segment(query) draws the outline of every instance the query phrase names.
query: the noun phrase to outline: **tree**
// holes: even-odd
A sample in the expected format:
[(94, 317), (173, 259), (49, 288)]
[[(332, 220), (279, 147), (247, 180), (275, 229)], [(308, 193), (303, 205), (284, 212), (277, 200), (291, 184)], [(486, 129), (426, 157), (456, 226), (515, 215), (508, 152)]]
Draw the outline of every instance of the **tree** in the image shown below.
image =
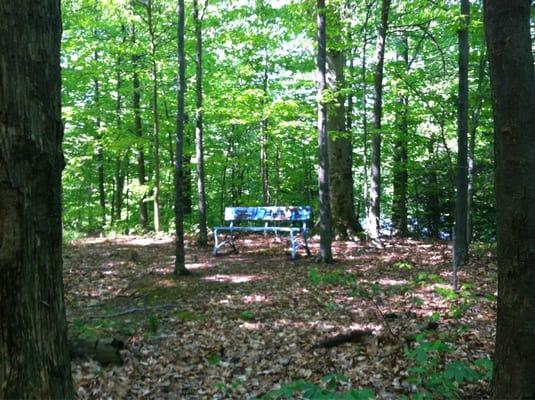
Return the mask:
[[(206, 246), (208, 241), (207, 234), (205, 182), (204, 163), (203, 134), (203, 93), (202, 78), (203, 74), (202, 65), (202, 55), (203, 51), (202, 42), (202, 19), (204, 15), (204, 10), (202, 16), (199, 15), (199, 9), (198, 0), (193, 0), (193, 18), (195, 27), (196, 47), (196, 66), (195, 72), (196, 80), (196, 102), (195, 125), (195, 140), (196, 156), (197, 178), (198, 203), (199, 221), (199, 245)], [(208, 0), (205, 0), (205, 8)]]
[[(396, 133), (394, 143), (394, 162), (392, 175), (393, 179), (392, 183), (393, 189), (392, 214), (392, 223), (398, 234), (403, 237), (408, 235), (407, 217), (408, 212), (407, 205), (408, 181), (408, 170), (407, 166), (408, 160), (408, 113), (409, 109), (408, 98), (406, 91), (402, 90), (398, 102), (398, 109), (396, 112)], [(407, 35), (405, 32), (400, 35), (399, 42), (397, 46), (397, 56), (401, 61), (404, 70), (403, 73), (407, 76), (410, 68), (409, 57), (409, 45)]]
[(70, 399), (74, 397), (67, 344), (65, 309), (63, 301), (62, 256), (61, 174), (64, 164), (61, 146), (63, 133), (60, 103), (60, 49), (61, 27), (59, 2), (55, 0), (4, 0), (0, 4), (0, 136), (0, 360), (0, 398)]
[[(137, 148), (137, 168), (138, 182), (141, 188), (145, 188), (146, 182), (145, 155), (142, 143), (143, 135), (141, 112), (141, 89), (138, 70), (137, 72), (139, 55), (132, 56), (133, 72), (133, 90), (132, 94), (133, 98), (132, 103), (134, 115), (134, 130), (135, 134), (138, 139)], [(139, 202), (139, 223), (142, 229), (146, 231), (148, 227), (148, 212), (145, 192)], [(136, 45), (136, 32), (135, 27), (132, 27), (132, 44)]]
[(329, 188), (329, 167), (328, 144), (327, 119), (327, 105), (324, 98), (326, 86), (326, 9), (324, 0), (317, 0), (317, 20), (318, 24), (317, 37), (318, 49), (317, 58), (318, 80), (318, 137), (319, 159), (318, 177), (319, 183), (320, 217), (320, 261), (327, 263), (332, 262), (332, 254), (331, 250), (332, 236), (332, 231)]
[(461, 0), (461, 7), (462, 25), (458, 33), (459, 39), (459, 64), (458, 123), (457, 131), (458, 135), (458, 146), (455, 211), (455, 226), (453, 250), (453, 285), (454, 289), (458, 289), (458, 280), (457, 271), (466, 263), (468, 256), (468, 239), (467, 235), (468, 221), (468, 122), (469, 100), (468, 74), (469, 60), (469, 41), (468, 30), (470, 14), (470, 4), (469, 0)]
[(373, 111), (374, 117), (371, 153), (371, 167), (370, 206), (368, 210), (368, 223), (367, 228), (369, 237), (376, 240), (379, 236), (380, 208), (381, 196), (381, 137), (383, 105), (382, 104), (385, 44), (388, 27), (388, 18), (391, 0), (382, 0), (380, 25), (378, 29), (376, 48), (376, 64), (374, 78), (374, 106)]
[[(329, 24), (332, 35), (328, 35), (331, 43), (327, 48), (327, 86), (331, 94), (331, 100), (327, 106), (327, 128), (329, 140), (328, 146), (329, 154), (329, 187), (333, 229), (334, 233), (342, 239), (346, 239), (350, 236), (362, 231), (361, 227), (355, 212), (353, 190), (353, 160), (352, 153), (353, 149), (351, 133), (346, 126), (346, 113), (344, 104), (346, 97), (343, 93), (345, 82), (344, 70), (346, 58), (341, 42), (341, 28), (340, 23)], [(329, 14), (330, 20), (337, 21), (341, 19), (340, 11), (329, 8)]]
[(535, 398), (535, 306), (535, 206), (535, 74), (530, 27), (531, 0), (513, 0), (506, 2), (498, 0), (484, 0), (484, 17), (489, 59), (495, 134), (497, 223), (498, 289), (498, 306), (497, 327), (494, 368), (493, 395), (495, 399), (513, 398), (518, 399)]
[(176, 239), (175, 262), (175, 267), (174, 271), (175, 275), (187, 275), (188, 271), (185, 266), (184, 233), (184, 167), (183, 162), (185, 113), (184, 109), (186, 88), (185, 71), (184, 28), (185, 19), (184, 4), (184, 0), (178, 0), (177, 15), (178, 13), (177, 36), (178, 81), (177, 101), (175, 167), (175, 205), (174, 209), (175, 219)]
[(154, 4), (153, 0), (147, 0), (146, 6), (147, 8), (147, 24), (149, 33), (150, 41), (151, 67), (152, 89), (152, 110), (153, 132), (154, 169), (153, 205), (153, 210), (154, 228), (156, 232), (160, 232), (160, 147), (159, 142), (160, 122), (158, 104), (158, 72), (156, 54), (156, 36), (154, 20)]

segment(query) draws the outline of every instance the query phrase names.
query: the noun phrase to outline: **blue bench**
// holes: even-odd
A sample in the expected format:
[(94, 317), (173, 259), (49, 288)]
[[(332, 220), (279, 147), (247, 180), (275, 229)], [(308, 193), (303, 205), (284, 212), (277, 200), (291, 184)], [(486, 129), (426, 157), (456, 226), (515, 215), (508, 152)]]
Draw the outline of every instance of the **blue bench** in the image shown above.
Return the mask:
[[(291, 258), (295, 259), (297, 251), (300, 247), (304, 247), (309, 256), (310, 252), (308, 245), (308, 233), (309, 229), (306, 223), (312, 218), (312, 211), (310, 206), (267, 206), (265, 207), (229, 207), (225, 208), (225, 221), (229, 222), (229, 226), (219, 226), (213, 228), (215, 244), (214, 245), (213, 254), (217, 255), (219, 250), (223, 245), (228, 244), (237, 252), (234, 241), (236, 232), (253, 232), (274, 233), (276, 236), (279, 233), (288, 233), (291, 245)], [(228, 232), (226, 240), (220, 240), (219, 233)], [(297, 239), (300, 234), (303, 240), (300, 244)], [(241, 223), (247, 223), (247, 225), (239, 224)], [(258, 223), (263, 223), (262, 227)]]

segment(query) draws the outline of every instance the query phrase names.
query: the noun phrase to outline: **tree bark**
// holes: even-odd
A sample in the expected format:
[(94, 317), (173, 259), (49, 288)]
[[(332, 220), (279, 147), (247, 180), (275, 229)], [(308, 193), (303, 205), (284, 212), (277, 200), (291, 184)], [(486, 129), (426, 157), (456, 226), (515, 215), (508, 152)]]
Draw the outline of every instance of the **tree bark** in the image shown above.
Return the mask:
[(189, 273), (185, 266), (184, 233), (184, 186), (183, 171), (184, 167), (183, 162), (184, 138), (185, 113), (184, 109), (186, 85), (185, 76), (184, 21), (185, 17), (184, 6), (184, 0), (178, 0), (177, 15), (178, 13), (177, 36), (178, 81), (177, 101), (176, 140), (175, 158), (175, 206), (174, 210), (175, 216), (176, 241), (175, 254), (175, 267), (174, 272), (176, 276), (185, 275)]
[(469, 40), (470, 4), (469, 0), (461, 0), (461, 6), (462, 26), (458, 33), (459, 47), (458, 76), (459, 81), (458, 92), (458, 119), (457, 124), (458, 148), (457, 167), (456, 186), (455, 221), (453, 251), (453, 289), (458, 290), (458, 276), (457, 271), (467, 262), (468, 254), (467, 226), (468, 222), (468, 123), (469, 99), (468, 72), (469, 62)]
[(497, 330), (494, 363), (493, 393), (494, 399), (535, 399), (535, 311), (535, 194), (535, 74), (530, 26), (531, 0), (484, 0), (484, 19), (489, 58), (495, 133), (497, 220), (498, 296)]
[(384, 71), (384, 58), (386, 39), (388, 27), (388, 18), (391, 0), (382, 0), (381, 13), (381, 21), (378, 31), (376, 47), (376, 66), (374, 78), (374, 91), (375, 95), (374, 102), (374, 117), (371, 153), (371, 174), (370, 197), (370, 205), (368, 213), (368, 223), (367, 228), (369, 237), (376, 240), (379, 236), (381, 189), (381, 146), (382, 112), (383, 75)]
[[(262, 185), (262, 190), (263, 204), (267, 206), (271, 201), (269, 187), (269, 176), (268, 153), (268, 144), (269, 140), (268, 133), (268, 120), (266, 115), (261, 122), (260, 158), (260, 170)], [(264, 97), (262, 103), (265, 114), (265, 107), (268, 97), (268, 85), (269, 81), (268, 64), (268, 60), (267, 49), (266, 52), (264, 62), (264, 67), (262, 83), (262, 88)]]
[[(132, 56), (133, 70), (133, 100), (134, 122), (134, 130), (138, 140), (137, 150), (138, 172), (138, 182), (141, 187), (145, 189), (146, 181), (145, 155), (143, 143), (143, 135), (141, 113), (141, 88), (137, 68), (139, 56)], [(141, 227), (145, 232), (148, 228), (148, 212), (146, 200), (146, 194), (144, 191), (139, 203), (139, 222)], [(135, 28), (132, 28), (132, 40), (134, 44), (136, 43)]]
[(346, 129), (345, 97), (341, 92), (345, 85), (344, 71), (345, 63), (344, 53), (339, 51), (327, 50), (327, 87), (331, 92), (336, 93), (335, 100), (328, 105), (327, 128), (329, 140), (328, 146), (329, 154), (329, 173), (330, 197), (333, 233), (341, 239), (345, 240), (362, 230), (354, 209), (352, 158), (352, 146), (351, 133)]
[(332, 232), (329, 179), (329, 160), (328, 143), (327, 120), (327, 104), (323, 98), (326, 87), (326, 15), (325, 0), (317, 0), (317, 22), (318, 26), (317, 31), (318, 51), (317, 58), (318, 80), (318, 137), (319, 159), (318, 177), (319, 185), (320, 219), (320, 261), (327, 263), (333, 262), (331, 247), (332, 241)]
[(199, 9), (198, 0), (193, 0), (193, 17), (195, 26), (196, 48), (196, 122), (195, 137), (197, 180), (198, 203), (199, 223), (199, 235), (198, 244), (201, 246), (206, 246), (208, 242), (206, 215), (205, 176), (204, 171), (203, 129), (203, 89), (202, 80), (203, 76), (202, 61), (203, 46), (202, 37), (202, 17), (199, 16)]
[(155, 28), (153, 20), (153, 0), (148, 0), (147, 5), (147, 19), (150, 42), (151, 64), (152, 92), (152, 106), (153, 128), (153, 140), (154, 162), (154, 177), (153, 200), (153, 210), (154, 228), (155, 232), (159, 232), (161, 227), (160, 220), (160, 163), (159, 134), (160, 126), (158, 106), (158, 75), (156, 59), (156, 47)]
[(74, 395), (67, 341), (62, 271), (61, 171), (65, 165), (61, 148), (62, 143), (60, 56), (61, 24), (59, 0), (2, 0), (0, 4), (0, 100), (0, 358), (0, 399), (72, 399)]
[(439, 239), (441, 214), (439, 192), (439, 187), (437, 171), (437, 166), (435, 146), (436, 138), (435, 140), (434, 134), (429, 140), (427, 147), (428, 147), (428, 151), (429, 159), (427, 169), (426, 178), (427, 184), (425, 189), (426, 207), (426, 213), (425, 211), (428, 233), (430, 238)]
[[(408, 138), (409, 134), (408, 127), (408, 96), (404, 93), (399, 96), (398, 107), (396, 114), (396, 120), (397, 130), (394, 142), (393, 190), (392, 219), (392, 223), (399, 236), (404, 237), (408, 235), (407, 216), (408, 212), (407, 208), (408, 186), (408, 169), (407, 165), (408, 159)], [(398, 58), (402, 60), (405, 68), (405, 74), (409, 74), (409, 51), (407, 34), (403, 32), (398, 45)]]
[[(96, 116), (96, 134), (97, 142), (96, 147), (97, 169), (98, 181), (99, 203), (101, 211), (101, 216), (100, 229), (103, 230), (106, 224), (106, 205), (105, 182), (104, 150), (102, 142), (103, 138), (102, 134), (100, 130), (101, 126), (100, 107), (100, 84), (99, 80), (96, 76), (93, 80), (94, 88), (94, 100)], [(94, 59), (97, 64), (99, 61), (98, 51), (94, 51)]]

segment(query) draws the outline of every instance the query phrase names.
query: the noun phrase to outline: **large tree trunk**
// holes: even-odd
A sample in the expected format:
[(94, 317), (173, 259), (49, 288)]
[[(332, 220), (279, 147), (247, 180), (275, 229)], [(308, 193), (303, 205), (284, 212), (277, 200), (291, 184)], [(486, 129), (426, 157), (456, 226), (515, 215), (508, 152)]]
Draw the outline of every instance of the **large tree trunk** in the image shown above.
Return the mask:
[[(408, 235), (407, 216), (408, 212), (407, 208), (408, 186), (408, 138), (409, 134), (408, 129), (408, 96), (404, 93), (399, 97), (398, 108), (396, 115), (396, 120), (397, 130), (394, 142), (393, 190), (392, 219), (393, 227), (397, 230), (397, 234), (403, 237)], [(398, 58), (402, 60), (405, 68), (405, 74), (409, 73), (409, 58), (408, 39), (405, 33), (401, 37), (398, 46)]]
[(184, 26), (185, 13), (184, 12), (184, 0), (178, 0), (177, 46), (178, 74), (177, 107), (175, 164), (175, 206), (174, 210), (175, 216), (176, 241), (175, 254), (175, 266), (174, 271), (175, 275), (185, 275), (189, 273), (185, 266), (184, 233), (184, 186), (183, 171), (184, 167), (183, 162), (184, 138), (185, 114), (184, 108), (186, 87), (185, 74)]
[(484, 0), (485, 29), (488, 45), (493, 106), (494, 110), (496, 170), (498, 266), (498, 305), (497, 328), (494, 367), (493, 395), (495, 399), (535, 399), (535, 181), (535, 75), (530, 27), (531, 0)]
[(354, 209), (352, 158), (352, 146), (351, 133), (347, 131), (345, 123), (346, 117), (344, 102), (346, 97), (339, 92), (344, 88), (345, 82), (344, 76), (345, 58), (343, 53), (339, 51), (327, 51), (327, 86), (332, 92), (337, 94), (335, 101), (328, 104), (327, 128), (329, 135), (329, 175), (332, 222), (334, 234), (344, 240), (362, 230)]
[[(133, 100), (134, 122), (134, 130), (139, 142), (137, 148), (138, 174), (138, 182), (140, 186), (144, 188), (146, 183), (145, 155), (142, 140), (143, 142), (143, 137), (141, 113), (141, 89), (138, 72), (137, 73), (138, 56), (132, 56), (133, 70)], [(139, 205), (139, 222), (142, 229), (146, 231), (148, 227), (148, 212), (145, 193), (142, 194)], [(136, 40), (135, 35), (135, 28), (132, 28), (132, 40), (135, 44)]]
[(60, 100), (60, 48), (61, 28), (59, 0), (1, 0), (0, 5), (0, 108), (0, 379), (0, 399), (69, 399), (74, 397), (67, 344), (66, 323), (63, 294), (62, 264), (61, 174), (64, 165), (61, 144), (63, 134)]
[(382, 96), (383, 88), (384, 56), (388, 23), (388, 18), (391, 0), (382, 0), (381, 15), (381, 21), (378, 31), (376, 49), (376, 66), (374, 80), (374, 117), (371, 153), (371, 174), (370, 197), (370, 206), (368, 212), (368, 223), (367, 228), (369, 237), (376, 240), (379, 236), (380, 211), (381, 191), (381, 140), (382, 118)]
[(332, 230), (329, 187), (329, 168), (327, 118), (327, 105), (323, 97), (325, 95), (326, 85), (326, 15), (325, 0), (317, 0), (317, 13), (318, 29), (317, 33), (318, 47), (317, 61), (318, 77), (318, 137), (319, 159), (318, 177), (319, 185), (320, 217), (320, 255), (319, 257), (322, 262), (329, 263), (333, 261), (331, 248), (332, 240)]
[(198, 204), (199, 222), (199, 237), (198, 244), (201, 246), (206, 246), (208, 242), (206, 214), (205, 177), (204, 170), (203, 130), (203, 91), (202, 80), (203, 76), (202, 63), (203, 44), (202, 41), (202, 20), (199, 14), (198, 0), (193, 0), (193, 16), (195, 25), (196, 47), (196, 120), (195, 139), (196, 157), (197, 179)]
[(468, 27), (470, 19), (470, 5), (469, 0), (461, 0), (461, 14), (463, 18), (463, 25), (458, 34), (459, 40), (459, 47), (458, 76), (459, 80), (458, 95), (458, 127), (457, 125), (458, 147), (456, 185), (455, 220), (453, 251), (453, 288), (457, 289), (458, 283), (457, 271), (466, 263), (468, 256), (467, 226), (468, 222), (468, 123), (469, 97), (468, 76), (469, 58), (469, 44)]

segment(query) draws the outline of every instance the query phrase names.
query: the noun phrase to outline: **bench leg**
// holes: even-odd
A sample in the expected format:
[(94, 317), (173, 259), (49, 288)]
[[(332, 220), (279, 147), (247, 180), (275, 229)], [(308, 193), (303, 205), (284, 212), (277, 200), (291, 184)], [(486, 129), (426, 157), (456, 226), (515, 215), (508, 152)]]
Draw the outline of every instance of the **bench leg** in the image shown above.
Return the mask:
[(296, 254), (298, 245), (297, 245), (295, 236), (294, 235), (293, 230), (290, 231), (291, 250), (291, 258), (294, 259), (296, 258)]
[(303, 231), (303, 234), (304, 246), (306, 250), (307, 255), (310, 256), (311, 254), (311, 252), (308, 245), (308, 241), (307, 232), (305, 231)]

